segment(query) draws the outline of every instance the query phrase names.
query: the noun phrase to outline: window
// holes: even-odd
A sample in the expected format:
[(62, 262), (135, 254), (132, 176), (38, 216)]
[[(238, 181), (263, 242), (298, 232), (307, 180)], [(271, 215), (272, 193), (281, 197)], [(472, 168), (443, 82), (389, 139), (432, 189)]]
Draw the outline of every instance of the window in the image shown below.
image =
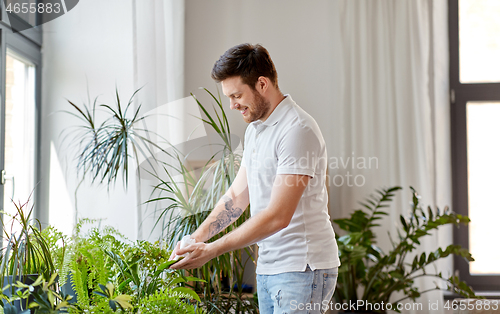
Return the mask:
[(34, 189), (38, 181), (39, 141), (39, 126), (41, 67), (41, 31), (37, 27), (17, 33), (12, 33), (3, 2), (0, 7), (0, 96), (0, 198), (1, 210), (10, 213), (16, 212), (11, 200), (25, 202), (30, 195), (35, 206), (32, 218), (42, 218), (43, 216), (36, 202), (38, 189)]
[[(3, 152), (4, 156), (3, 177), (4, 192), (3, 211), (13, 216), (17, 212), (14, 203), (25, 202), (29, 199), (33, 200), (33, 193), (35, 186), (35, 152), (36, 136), (35, 127), (36, 123), (35, 114), (35, 65), (7, 50), (5, 61), (5, 95), (4, 118), (5, 123)], [(4, 219), (8, 226), (8, 219)]]
[(453, 207), (456, 212), (470, 217), (471, 222), (467, 227), (454, 228), (454, 242), (469, 249), (476, 261), (468, 263), (461, 258), (455, 258), (455, 267), (458, 271), (460, 279), (465, 281), (475, 289), (481, 291), (500, 290), (500, 251), (495, 239), (500, 238), (500, 228), (497, 223), (500, 219), (500, 206), (496, 196), (500, 190), (500, 155), (500, 97), (500, 22), (500, 0), (449, 0), (450, 70), (450, 75), (453, 194)]

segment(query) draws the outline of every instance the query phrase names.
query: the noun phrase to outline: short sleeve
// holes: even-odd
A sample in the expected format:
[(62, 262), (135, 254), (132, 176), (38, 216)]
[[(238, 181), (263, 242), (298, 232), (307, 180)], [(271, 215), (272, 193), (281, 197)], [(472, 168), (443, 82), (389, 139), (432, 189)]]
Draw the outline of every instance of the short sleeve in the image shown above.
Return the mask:
[(249, 127), (247, 127), (245, 131), (244, 138), (243, 146), (244, 148), (242, 154), (241, 165), (239, 166), (247, 168), (246, 160), (245, 156), (247, 151), (246, 148), (246, 147), (248, 143), (248, 139)]
[(314, 177), (316, 166), (318, 162), (319, 154), (324, 144), (322, 140), (314, 131), (311, 127), (300, 125), (296, 125), (286, 132), (280, 141), (278, 147), (278, 157), (277, 174), (299, 174)]
[(241, 161), (241, 167), (246, 167), (245, 157), (243, 153), (243, 155)]

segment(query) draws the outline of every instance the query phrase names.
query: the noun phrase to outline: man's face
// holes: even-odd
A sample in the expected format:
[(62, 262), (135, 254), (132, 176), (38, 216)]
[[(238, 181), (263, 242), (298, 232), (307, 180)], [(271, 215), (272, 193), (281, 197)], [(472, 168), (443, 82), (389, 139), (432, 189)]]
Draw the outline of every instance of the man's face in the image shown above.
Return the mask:
[(240, 77), (234, 77), (223, 80), (221, 83), (223, 92), (230, 100), (230, 108), (235, 109), (240, 111), (245, 122), (250, 123), (260, 119), (267, 118), (267, 116), (271, 106), (269, 102), (256, 90), (247, 85), (242, 82)]

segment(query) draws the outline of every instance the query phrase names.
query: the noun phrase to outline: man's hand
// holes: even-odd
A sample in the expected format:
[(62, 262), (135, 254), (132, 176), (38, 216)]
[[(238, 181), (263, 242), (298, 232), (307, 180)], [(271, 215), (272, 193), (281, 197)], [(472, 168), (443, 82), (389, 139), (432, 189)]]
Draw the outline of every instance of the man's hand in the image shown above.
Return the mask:
[(215, 249), (212, 244), (206, 244), (202, 242), (197, 242), (199, 243), (192, 244), (188, 246), (181, 250), (180, 247), (179, 242), (170, 259), (172, 259), (175, 254), (180, 255), (187, 253), (191, 253), (176, 263), (170, 266), (170, 269), (194, 269), (198, 268), (202, 266), (210, 260), (217, 256)]
[(176, 255), (176, 251), (178, 251), (180, 249), (181, 241), (178, 241), (175, 248), (174, 249), (171, 254), (170, 258), (167, 260), (169, 261), (173, 260), (177, 254)]

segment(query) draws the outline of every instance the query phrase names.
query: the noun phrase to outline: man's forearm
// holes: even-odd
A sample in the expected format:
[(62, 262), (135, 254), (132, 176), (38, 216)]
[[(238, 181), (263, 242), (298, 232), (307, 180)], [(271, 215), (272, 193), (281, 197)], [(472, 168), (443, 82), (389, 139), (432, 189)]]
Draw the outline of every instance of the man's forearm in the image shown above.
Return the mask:
[(226, 195), (224, 195), (204, 222), (200, 226), (191, 236), (193, 238), (198, 242), (205, 242), (224, 229), (240, 217), (244, 210), (242, 208), (235, 206), (233, 199)]
[(238, 228), (223, 237), (212, 243), (210, 243), (215, 251), (217, 256), (221, 255), (227, 252), (246, 247), (266, 238), (276, 233), (284, 228), (288, 225), (289, 221), (283, 220), (280, 216), (273, 212), (268, 210), (265, 210), (248, 220)]

